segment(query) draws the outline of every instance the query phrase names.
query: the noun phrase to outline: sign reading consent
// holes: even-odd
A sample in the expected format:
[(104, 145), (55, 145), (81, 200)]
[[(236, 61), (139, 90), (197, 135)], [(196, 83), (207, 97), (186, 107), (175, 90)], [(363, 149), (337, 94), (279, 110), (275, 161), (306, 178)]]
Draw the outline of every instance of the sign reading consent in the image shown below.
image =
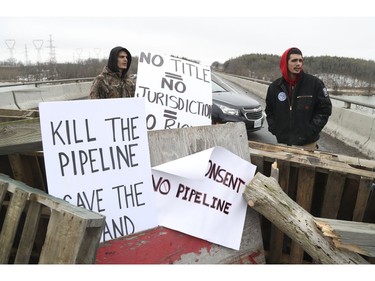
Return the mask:
[(44, 156), (49, 194), (65, 200), (75, 205), (83, 207), (102, 214), (106, 216), (106, 222), (101, 241), (106, 241), (158, 226), (155, 208), (155, 197), (152, 187), (152, 180), (147, 131), (145, 124), (145, 105), (143, 99), (135, 98), (126, 99), (112, 99), (54, 102), (46, 102), (39, 105)]
[(247, 204), (243, 198), (243, 191), (255, 174), (256, 166), (225, 149), (221, 147), (216, 147), (154, 167), (152, 173), (154, 189), (157, 195), (157, 204), (159, 221), (160, 225), (234, 249), (239, 250), (247, 208)]
[(178, 58), (149, 52), (141, 52), (138, 65), (136, 89), (135, 93), (137, 97), (143, 97), (146, 102), (146, 122), (148, 130), (170, 129), (204, 125), (211, 125), (211, 119), (212, 96), (211, 75), (210, 68), (193, 62)]

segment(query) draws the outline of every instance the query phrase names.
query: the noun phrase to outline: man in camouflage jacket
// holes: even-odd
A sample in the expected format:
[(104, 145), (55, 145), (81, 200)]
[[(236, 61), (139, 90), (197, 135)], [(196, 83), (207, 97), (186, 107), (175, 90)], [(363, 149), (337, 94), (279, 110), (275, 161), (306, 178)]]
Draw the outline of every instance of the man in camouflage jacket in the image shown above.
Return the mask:
[(130, 97), (134, 97), (135, 91), (135, 84), (133, 80), (129, 77), (127, 73), (130, 66), (132, 58), (130, 52), (124, 47), (119, 46), (112, 49), (109, 56), (108, 62), (101, 73), (95, 78), (91, 87), (89, 98), (93, 99), (114, 98)]

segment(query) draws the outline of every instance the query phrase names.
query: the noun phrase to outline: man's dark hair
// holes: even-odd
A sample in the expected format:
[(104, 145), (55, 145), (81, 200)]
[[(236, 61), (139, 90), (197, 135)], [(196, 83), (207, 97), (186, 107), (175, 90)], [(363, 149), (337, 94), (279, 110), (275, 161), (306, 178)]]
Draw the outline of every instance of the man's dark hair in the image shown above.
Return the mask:
[(291, 54), (298, 54), (302, 56), (303, 56), (301, 51), (297, 48), (291, 48), (289, 52), (288, 53), (287, 58), (287, 62), (289, 59)]

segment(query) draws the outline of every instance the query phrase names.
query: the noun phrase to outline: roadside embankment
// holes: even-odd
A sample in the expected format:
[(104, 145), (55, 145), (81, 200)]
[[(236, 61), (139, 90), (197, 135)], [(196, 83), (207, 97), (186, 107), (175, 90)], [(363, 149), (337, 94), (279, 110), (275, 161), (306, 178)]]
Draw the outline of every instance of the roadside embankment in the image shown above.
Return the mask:
[[(364, 113), (348, 108), (333, 106), (332, 114), (327, 124), (323, 130), (326, 133), (352, 147), (356, 148), (371, 158), (375, 158), (375, 120), (374, 115)], [(264, 99), (265, 99), (268, 86), (267, 84), (263, 84), (239, 77), (220, 73), (215, 73), (226, 79), (242, 87)]]

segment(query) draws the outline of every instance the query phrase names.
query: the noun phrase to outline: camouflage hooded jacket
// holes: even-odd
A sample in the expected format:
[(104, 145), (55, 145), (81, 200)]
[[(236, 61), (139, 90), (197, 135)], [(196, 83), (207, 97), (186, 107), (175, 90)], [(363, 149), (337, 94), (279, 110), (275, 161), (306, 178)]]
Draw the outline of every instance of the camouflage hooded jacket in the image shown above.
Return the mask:
[[(129, 68), (131, 63), (131, 56), (130, 52), (126, 49), (122, 47), (116, 47), (111, 50), (107, 66), (105, 66), (102, 72), (95, 78), (91, 87), (89, 98), (94, 99), (113, 98), (130, 97), (134, 97), (135, 89), (135, 82), (126, 74)], [(117, 56), (120, 51), (125, 51), (128, 55), (128, 65), (125, 71), (122, 72), (122, 76), (117, 66)]]

